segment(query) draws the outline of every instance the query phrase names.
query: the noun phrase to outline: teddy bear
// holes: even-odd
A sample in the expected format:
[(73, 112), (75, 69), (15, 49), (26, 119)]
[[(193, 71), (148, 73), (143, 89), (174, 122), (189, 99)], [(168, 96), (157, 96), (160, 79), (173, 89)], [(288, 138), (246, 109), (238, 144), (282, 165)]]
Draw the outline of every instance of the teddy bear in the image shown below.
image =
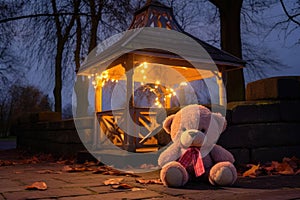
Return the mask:
[(171, 136), (172, 142), (160, 155), (158, 159), (158, 163), (161, 168), (160, 177), (164, 185), (170, 187), (179, 187), (184, 186), (187, 182), (192, 180), (209, 182), (213, 185), (224, 186), (229, 186), (235, 183), (237, 176), (237, 172), (235, 167), (233, 164), (235, 160), (231, 153), (216, 143), (220, 135), (226, 129), (226, 119), (219, 113), (212, 112), (204, 106), (194, 104), (196, 105), (189, 105), (183, 108), (175, 114), (168, 116), (163, 123), (163, 127), (166, 131)]

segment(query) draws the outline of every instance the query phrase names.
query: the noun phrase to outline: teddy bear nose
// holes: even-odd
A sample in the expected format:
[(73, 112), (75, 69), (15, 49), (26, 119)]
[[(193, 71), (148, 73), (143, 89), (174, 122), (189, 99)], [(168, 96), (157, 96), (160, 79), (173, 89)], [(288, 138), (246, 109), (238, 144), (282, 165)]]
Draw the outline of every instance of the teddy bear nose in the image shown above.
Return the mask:
[(189, 135), (192, 137), (196, 136), (198, 132), (194, 131), (189, 131)]

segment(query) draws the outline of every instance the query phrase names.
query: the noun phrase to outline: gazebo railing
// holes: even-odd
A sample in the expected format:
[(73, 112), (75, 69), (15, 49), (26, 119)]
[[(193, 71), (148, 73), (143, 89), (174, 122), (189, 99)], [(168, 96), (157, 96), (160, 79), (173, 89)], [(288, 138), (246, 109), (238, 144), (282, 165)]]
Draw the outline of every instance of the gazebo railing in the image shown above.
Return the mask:
[[(115, 145), (123, 149), (130, 151), (135, 151), (139, 148), (152, 147), (157, 147), (157, 141), (154, 135), (161, 129), (161, 125), (157, 123), (156, 118), (157, 113), (161, 110), (158, 108), (131, 108), (129, 111), (131, 119), (134, 123), (134, 127), (127, 128), (126, 124), (128, 120), (126, 117), (126, 110), (124, 109), (109, 111), (97, 112), (97, 118), (100, 125), (100, 132), (102, 138), (104, 136), (108, 139)], [(129, 130), (132, 132), (128, 133), (124, 130)]]

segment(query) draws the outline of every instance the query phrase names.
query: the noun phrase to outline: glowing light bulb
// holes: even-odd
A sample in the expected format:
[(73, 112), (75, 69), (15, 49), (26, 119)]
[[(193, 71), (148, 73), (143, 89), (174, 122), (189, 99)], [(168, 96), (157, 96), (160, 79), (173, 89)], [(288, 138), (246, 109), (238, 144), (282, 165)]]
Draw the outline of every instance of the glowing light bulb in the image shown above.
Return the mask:
[(160, 83), (160, 81), (158, 80), (154, 82), (156, 83), (154, 84), (159, 85)]
[(143, 65), (146, 70), (148, 67), (148, 63), (146, 62), (144, 62)]
[(144, 75), (143, 78), (144, 80), (148, 77)]
[(180, 86), (187, 86), (187, 83), (186, 82), (182, 82), (181, 81)]

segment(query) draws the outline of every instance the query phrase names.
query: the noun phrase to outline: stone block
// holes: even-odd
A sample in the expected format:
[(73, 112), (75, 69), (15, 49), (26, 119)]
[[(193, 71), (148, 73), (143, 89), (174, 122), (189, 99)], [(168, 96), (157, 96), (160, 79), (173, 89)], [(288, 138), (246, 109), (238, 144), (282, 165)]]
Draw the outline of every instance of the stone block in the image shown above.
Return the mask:
[(228, 127), (225, 131), (220, 137), (218, 143), (226, 148), (230, 149), (235, 148), (252, 148), (263, 147), (280, 146), (284, 146), (295, 145), (300, 144), (300, 136), (299, 132), (300, 128), (300, 123), (262, 123), (258, 124), (252, 124), (236, 125)]
[(232, 102), (228, 104), (228, 110), (231, 110), (231, 124), (249, 124), (253, 123), (270, 122), (276, 122), (280, 121), (280, 110), (279, 101), (252, 101), (246, 102), (248, 101), (244, 102)]
[(229, 149), (229, 150), (233, 155), (235, 159), (235, 163), (233, 164), (246, 164), (250, 162), (250, 153), (249, 149), (245, 149), (246, 148), (242, 149)]
[(287, 76), (283, 77), (275, 77), (264, 79), (249, 83), (247, 86), (246, 91), (246, 100), (255, 100), (276, 99), (300, 99), (300, 77), (294, 76)]
[(300, 122), (300, 100), (295, 100), (293, 101), (280, 101), (280, 117), (282, 121), (295, 122)]
[(62, 130), (58, 131), (51, 131), (43, 132), (44, 137), (40, 137), (39, 139), (40, 139), (57, 143), (66, 144), (74, 144), (81, 143), (81, 141), (76, 131), (74, 130)]
[(76, 128), (81, 129), (91, 129), (95, 126), (94, 125), (95, 122), (93, 117), (86, 117), (84, 118), (78, 118), (74, 119), (74, 121)]
[(36, 113), (29, 113), (25, 114), (17, 120), (21, 124), (31, 123), (42, 122), (47, 122), (60, 121), (61, 119), (61, 113), (57, 112), (40, 112)]
[(251, 162), (256, 163), (262, 163), (272, 161), (283, 161), (281, 160), (285, 157), (290, 157), (295, 156), (299, 158), (300, 156), (300, 146), (298, 145), (296, 146), (284, 146), (276, 147), (260, 148), (256, 148), (251, 150)]

